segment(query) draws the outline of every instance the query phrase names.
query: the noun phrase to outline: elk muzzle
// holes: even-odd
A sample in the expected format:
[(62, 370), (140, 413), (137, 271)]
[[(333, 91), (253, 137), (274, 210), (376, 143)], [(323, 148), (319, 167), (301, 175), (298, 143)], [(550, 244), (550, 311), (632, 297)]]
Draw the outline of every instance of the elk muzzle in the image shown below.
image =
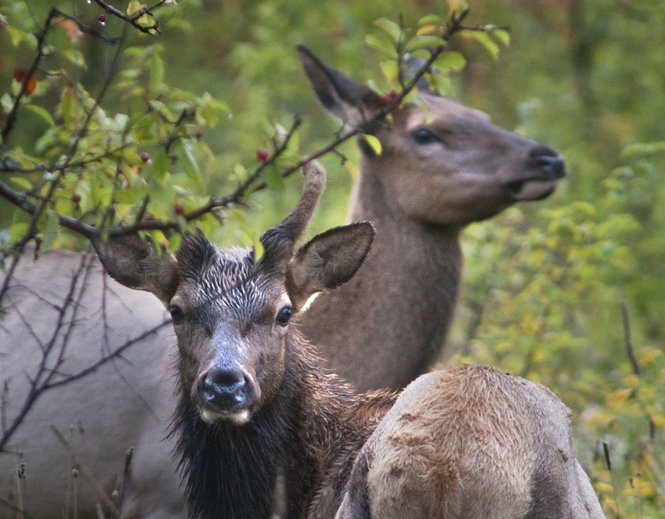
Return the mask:
[(565, 164), (563, 158), (548, 146), (537, 146), (529, 152), (524, 175), (509, 180), (505, 184), (514, 200), (541, 200), (553, 193), (559, 182), (566, 174)]
[(201, 417), (205, 422), (210, 423), (220, 420), (226, 420), (240, 426), (250, 420), (251, 414), (250, 409), (258, 397), (257, 387), (250, 376), (238, 367), (222, 367), (214, 366), (200, 375), (193, 388), (193, 397), (198, 406)]

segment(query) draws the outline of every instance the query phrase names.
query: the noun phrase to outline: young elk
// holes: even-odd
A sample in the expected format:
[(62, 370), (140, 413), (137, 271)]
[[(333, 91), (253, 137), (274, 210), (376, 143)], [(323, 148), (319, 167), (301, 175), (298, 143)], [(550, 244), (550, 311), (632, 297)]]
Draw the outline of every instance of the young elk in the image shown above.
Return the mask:
[[(263, 257), (258, 260), (252, 250), (215, 248), (200, 234), (186, 237), (175, 258), (157, 254), (149, 245), (138, 240), (120, 240), (97, 246), (103, 263), (111, 275), (128, 287), (151, 291), (166, 305), (172, 316), (179, 348), (178, 379), (180, 396), (173, 427), (181, 460), (190, 517), (204, 518), (233, 518), (290, 517), (333, 518), (345, 494), (355, 493), (355, 483), (346, 484), (357, 454), (395, 401), (396, 395), (383, 391), (354, 395), (349, 387), (323, 369), (310, 344), (297, 332), (297, 320), (316, 293), (342, 285), (354, 275), (370, 248), (374, 234), (370, 223), (357, 223), (323, 232), (294, 252), (294, 245), (313, 211), (324, 184), (324, 170), (309, 165), (301, 199), (287, 219), (262, 235)], [(525, 487), (515, 491), (529, 505), (518, 509), (525, 517), (542, 499), (535, 491), (554, 492), (566, 484), (576, 465), (565, 407), (543, 389), (529, 395), (528, 382), (503, 376), (527, 387), (522, 392), (501, 386), (485, 396), (488, 385), (474, 381), (472, 368), (450, 372), (452, 390), (429, 385), (422, 394), (418, 385), (407, 388), (398, 402), (418, 401), (413, 410), (425, 424), (430, 417), (434, 429), (457, 431), (478, 451), (488, 454), (471, 461), (461, 445), (447, 446), (444, 435), (415, 439), (432, 452), (447, 451), (466, 468), (478, 464), (458, 481), (453, 473), (455, 465), (445, 470), (430, 466), (425, 481), (441, 491), (430, 499), (451, 500), (460, 488), (479, 481), (490, 491), (478, 493), (485, 503), (502, 502), (506, 481), (491, 481), (496, 473)], [(468, 393), (474, 385), (480, 411), (459, 404), (456, 409), (457, 420), (449, 421), (438, 401), (454, 405), (455, 393)], [(388, 450), (405, 433), (388, 421), (378, 426), (393, 433), (374, 439), (376, 453), (384, 443)], [(508, 441), (503, 451), (503, 436), (531, 441), (518, 448)], [(473, 429), (483, 416), (498, 429)], [(555, 510), (565, 510), (568, 504), (550, 501)], [(458, 499), (477, 499), (470, 489)], [(538, 401), (547, 395), (544, 411), (538, 411)], [(347, 497), (341, 515), (353, 505)], [(557, 416), (549, 412), (558, 406)]]
[[(459, 233), (469, 223), (491, 217), (518, 201), (543, 199), (552, 193), (565, 173), (563, 159), (550, 148), (492, 125), (486, 115), (445, 98), (424, 92), (418, 92), (418, 103), (405, 105), (393, 113), (391, 121), (383, 120), (364, 130), (380, 140), (382, 149), (379, 156), (360, 139), (362, 155), (361, 170), (350, 207), (350, 221), (372, 221), (377, 231), (373, 247), (357, 275), (340, 289), (317, 298), (303, 320), (302, 333), (319, 346), (327, 366), (361, 390), (384, 387), (402, 388), (430, 367), (443, 345), (457, 300), (462, 264)], [(314, 90), (325, 108), (345, 125), (355, 128), (373, 115), (382, 107), (381, 96), (320, 61), (304, 47), (299, 47), (300, 58)]]
[(423, 375), (407, 387), (363, 447), (356, 459), (337, 519), (468, 518), (512, 519), (517, 518), (559, 519), (600, 518), (604, 516), (588, 478), (575, 457), (568, 409), (552, 392), (540, 385), (487, 367), (459, 366)]

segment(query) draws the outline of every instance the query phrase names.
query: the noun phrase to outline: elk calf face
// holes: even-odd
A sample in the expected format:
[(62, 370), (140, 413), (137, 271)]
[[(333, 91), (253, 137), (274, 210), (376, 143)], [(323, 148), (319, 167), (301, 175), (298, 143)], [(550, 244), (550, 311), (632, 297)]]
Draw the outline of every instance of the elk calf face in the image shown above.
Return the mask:
[(212, 246), (202, 235), (187, 237), (176, 258), (180, 267), (180, 284), (168, 307), (172, 317), (180, 349), (180, 371), (183, 390), (189, 391), (193, 403), (207, 422), (223, 419), (239, 424), (246, 422), (266, 398), (273, 394), (283, 371), (284, 352), (283, 337), (291, 312), (291, 303), (283, 286), (272, 272), (264, 272), (255, 260), (251, 251), (235, 249), (221, 251)]
[(208, 423), (223, 420), (239, 425), (246, 423), (268, 401), (278, 393), (284, 372), (289, 322), (296, 312), (305, 308), (311, 296), (323, 290), (338, 287), (354, 275), (368, 252), (374, 236), (372, 225), (365, 222), (336, 228), (318, 235), (296, 252), (292, 253), (293, 238), (283, 236), (284, 228), (278, 226), (263, 236), (266, 252), (262, 260), (256, 261), (252, 250), (231, 249), (221, 250), (210, 244), (201, 233), (186, 236), (176, 257), (179, 282), (172, 298), (167, 303), (178, 339), (180, 354), (180, 384), (203, 420)]
[(325, 172), (320, 165), (312, 163), (305, 167), (305, 181), (301, 198), (292, 212), (279, 224), (266, 232), (261, 238), (264, 256), (258, 261), (252, 249), (220, 249), (210, 244), (200, 232), (184, 237), (182, 246), (174, 258), (158, 254), (151, 245), (135, 237), (117, 239), (95, 244), (99, 256), (109, 274), (127, 287), (153, 292), (170, 310), (178, 341), (180, 385), (186, 400), (207, 423), (223, 420), (240, 425), (245, 423), (278, 392), (284, 372), (285, 350), (288, 346), (288, 325), (292, 315), (305, 308), (313, 295), (327, 289), (336, 288), (350, 279), (365, 259), (374, 237), (373, 226), (366, 222), (335, 228), (318, 235), (295, 252), (294, 245), (310, 218), (325, 185)]

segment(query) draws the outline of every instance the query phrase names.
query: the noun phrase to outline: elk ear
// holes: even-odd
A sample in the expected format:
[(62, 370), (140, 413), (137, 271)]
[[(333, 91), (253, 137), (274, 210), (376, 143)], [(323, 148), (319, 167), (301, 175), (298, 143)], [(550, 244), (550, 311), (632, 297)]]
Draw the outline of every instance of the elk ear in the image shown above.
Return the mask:
[(370, 249), (375, 234), (373, 226), (368, 222), (360, 222), (341, 227), (334, 228), (316, 236), (298, 250), (287, 266), (286, 273), (286, 288), (289, 296), (296, 310), (302, 309), (312, 295), (327, 289), (334, 289), (351, 279), (360, 267)]
[(349, 127), (356, 127), (380, 108), (379, 94), (369, 88), (354, 81), (344, 74), (323, 63), (304, 46), (298, 44), (297, 48), (303, 68), (309, 79), (312, 87), (320, 101), (327, 110)]
[(106, 271), (118, 282), (130, 288), (152, 292), (156, 296), (167, 306), (177, 289), (179, 279), (176, 261), (170, 255), (158, 253), (153, 244), (136, 236), (127, 236), (119, 238), (112, 238), (105, 242), (93, 241), (93, 245)]

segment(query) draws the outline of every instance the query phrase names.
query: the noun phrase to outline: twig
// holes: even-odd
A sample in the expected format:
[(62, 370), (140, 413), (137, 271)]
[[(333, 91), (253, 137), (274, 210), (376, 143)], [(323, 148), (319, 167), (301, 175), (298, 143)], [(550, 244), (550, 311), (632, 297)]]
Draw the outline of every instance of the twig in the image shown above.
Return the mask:
[(81, 459), (72, 445), (67, 440), (60, 430), (51, 424), (50, 428), (60, 442), (66, 449), (78, 467), (82, 470), (85, 475), (87, 480), (91, 483), (99, 499), (103, 501), (104, 505), (110, 509), (115, 516), (119, 516), (119, 511), (112, 500), (105, 492), (102, 485), (98, 482), (89, 468)]
[[(630, 318), (627, 302), (623, 299), (620, 304), (624, 336), (624, 344), (627, 356), (630, 363), (633, 374), (639, 377), (640, 373), (640, 368), (634, 349), (632, 338)], [(636, 389), (636, 394), (637, 400), (647, 420), (650, 440), (654, 440), (656, 436), (656, 426), (652, 416), (644, 402), (638, 397), (638, 393)]]
[[(138, 12), (130, 16), (116, 8), (112, 5), (102, 0), (95, 0), (95, 3), (98, 5), (108, 13), (118, 18), (123, 20), (138, 30), (145, 33), (150, 34), (160, 33), (158, 26), (158, 23), (154, 18), (152, 11), (164, 5), (169, 0), (160, 0), (152, 6), (140, 9)], [(139, 19), (146, 14), (153, 18), (153, 25), (143, 25), (137, 22)]]
[(632, 339), (630, 317), (627, 302), (623, 299), (620, 304), (622, 319), (624, 340), (624, 344), (628, 359), (631, 365), (632, 370), (635, 375), (640, 375), (640, 368), (634, 350)]
[(170, 323), (170, 319), (166, 319), (162, 322), (125, 342), (125, 343), (102, 356), (96, 361), (74, 373), (65, 375), (60, 371), (66, 359), (67, 347), (73, 330), (78, 323), (77, 316), (79, 311), (81, 298), (87, 289), (86, 276), (91, 265), (90, 261), (91, 255), (82, 259), (73, 276), (68, 290), (60, 304), (54, 307), (57, 313), (57, 317), (49, 340), (39, 344), (42, 354), (38, 367), (30, 379), (28, 391), (20, 408), (9, 421), (5, 416), (0, 440), (0, 452), (2, 452), (13, 435), (24, 421), (28, 413), (38, 399), (46, 392), (86, 377), (114, 359), (121, 357), (132, 346), (142, 341)]
[[(483, 30), (477, 27), (466, 27), (461, 24), (469, 12), (465, 10), (459, 15), (452, 15), (442, 36), (444, 43), (431, 51), (430, 56), (403, 87), (399, 95), (357, 126), (339, 135), (329, 144), (309, 154), (293, 165), (283, 169), (280, 174), (284, 177), (288, 177), (305, 165), (328, 153), (335, 152), (341, 144), (365, 132), (373, 125), (394, 111), (411, 91), (417, 86), (418, 82), (445, 49), (446, 44), (455, 33), (461, 30)], [(185, 221), (189, 222), (209, 213), (215, 214), (216, 210), (243, 203), (245, 197), (249, 194), (265, 189), (266, 183), (257, 181), (266, 168), (275, 165), (276, 161), (286, 150), (292, 136), (300, 125), (300, 119), (296, 117), (290, 129), (268, 161), (260, 165), (231, 193), (222, 197), (210, 197), (206, 203), (182, 215)], [(59, 224), (91, 240), (97, 240), (103, 237), (117, 237), (135, 234), (141, 231), (175, 231), (180, 229), (180, 221), (163, 221), (135, 219), (132, 225), (109, 225), (106, 229), (101, 229), (77, 219), (63, 215), (58, 215)], [(31, 232), (26, 233), (25, 240), (29, 240), (34, 234), (36, 223), (44, 209), (53, 191), (70, 163), (67, 162), (57, 168), (58, 175), (54, 179), (44, 200), (39, 206), (30, 201), (25, 193), (14, 190), (0, 182), (0, 195), (34, 216)], [(128, 21), (133, 19), (102, 0), (95, 0), (97, 4), (116, 16)], [(107, 80), (91, 112), (98, 107), (109, 84)], [(183, 112), (175, 124), (180, 124), (191, 114)], [(164, 4), (163, 0), (144, 11), (147, 12)], [(70, 160), (78, 145), (78, 138), (69, 154)], [(87, 120), (78, 136), (82, 136), (87, 128)], [(173, 144), (169, 139), (165, 145)], [(145, 212), (145, 205), (139, 212)]]

